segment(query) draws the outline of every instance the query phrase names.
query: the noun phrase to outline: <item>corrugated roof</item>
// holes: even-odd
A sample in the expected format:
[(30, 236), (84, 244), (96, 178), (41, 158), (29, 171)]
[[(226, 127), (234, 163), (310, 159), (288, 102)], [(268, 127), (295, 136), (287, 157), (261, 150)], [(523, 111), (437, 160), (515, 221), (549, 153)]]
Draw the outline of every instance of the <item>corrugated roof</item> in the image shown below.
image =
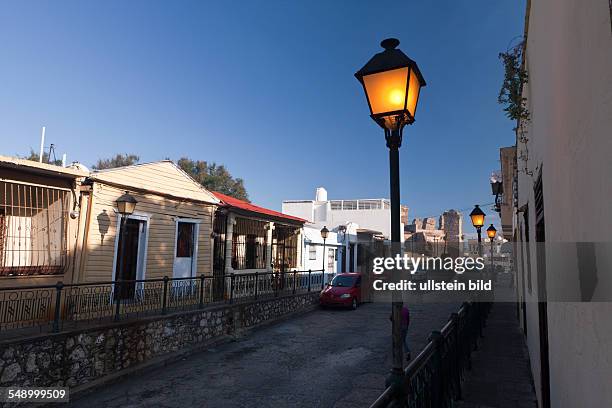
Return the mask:
[(307, 220), (297, 217), (296, 217), (272, 210), (258, 206), (242, 200), (217, 192), (213, 191), (212, 193), (227, 206), (231, 208), (234, 208), (250, 212), (255, 214), (259, 214), (293, 221), (297, 221), (303, 223)]
[(207, 190), (173, 162), (169, 160), (165, 160), (156, 162), (139, 164), (109, 169), (99, 170), (92, 172), (90, 178), (95, 181), (105, 182), (111, 184), (137, 189), (174, 197), (210, 203), (218, 204), (219, 200), (211, 192)]

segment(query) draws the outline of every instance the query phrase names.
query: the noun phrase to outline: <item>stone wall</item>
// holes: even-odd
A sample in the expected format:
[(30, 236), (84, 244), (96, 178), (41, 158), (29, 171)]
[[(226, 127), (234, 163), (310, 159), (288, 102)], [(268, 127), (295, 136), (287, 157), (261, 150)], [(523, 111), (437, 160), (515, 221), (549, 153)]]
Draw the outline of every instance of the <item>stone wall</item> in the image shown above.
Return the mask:
[(0, 387), (13, 385), (30, 386), (66, 386), (72, 388), (84, 385), (92, 381), (141, 364), (151, 359), (205, 344), (224, 335), (234, 335), (245, 329), (278, 319), (291, 313), (308, 310), (318, 303), (318, 292), (294, 295), (233, 305), (225, 305), (192, 312), (186, 312), (111, 324), (103, 327), (38, 336), (25, 339), (0, 342)]

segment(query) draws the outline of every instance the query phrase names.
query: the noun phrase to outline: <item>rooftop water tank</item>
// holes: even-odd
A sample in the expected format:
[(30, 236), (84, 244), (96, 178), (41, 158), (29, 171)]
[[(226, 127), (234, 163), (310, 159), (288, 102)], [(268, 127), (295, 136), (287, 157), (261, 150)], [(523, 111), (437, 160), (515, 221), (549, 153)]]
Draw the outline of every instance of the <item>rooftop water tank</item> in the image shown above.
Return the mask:
[(315, 201), (327, 201), (327, 191), (326, 189), (322, 187), (318, 187), (316, 190), (315, 197)]

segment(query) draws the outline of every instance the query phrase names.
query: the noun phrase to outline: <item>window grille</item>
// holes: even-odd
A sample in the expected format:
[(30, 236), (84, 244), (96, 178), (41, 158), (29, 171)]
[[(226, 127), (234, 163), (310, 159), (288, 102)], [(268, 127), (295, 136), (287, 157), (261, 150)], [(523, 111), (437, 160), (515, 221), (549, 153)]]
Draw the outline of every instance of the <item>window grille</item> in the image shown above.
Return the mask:
[(5, 181), (0, 181), (0, 276), (44, 275), (63, 274), (67, 261), (67, 224), (70, 198), (69, 191), (55, 188), (37, 186)]
[(274, 266), (275, 270), (284, 271), (297, 267), (297, 253), (298, 237), (296, 233), (297, 227), (291, 226), (276, 225), (273, 232), (272, 253), (272, 257), (274, 261)]
[(261, 269), (266, 268), (267, 236), (266, 222), (241, 218), (237, 218), (233, 231), (232, 254), (232, 268), (237, 270), (248, 269)]

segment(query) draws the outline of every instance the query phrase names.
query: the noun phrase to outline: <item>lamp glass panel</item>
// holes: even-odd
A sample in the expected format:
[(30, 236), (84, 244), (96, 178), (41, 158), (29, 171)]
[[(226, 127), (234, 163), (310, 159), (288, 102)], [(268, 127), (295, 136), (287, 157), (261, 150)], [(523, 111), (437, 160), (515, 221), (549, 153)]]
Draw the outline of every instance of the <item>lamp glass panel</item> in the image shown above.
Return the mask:
[(487, 230), (487, 234), (489, 238), (494, 238), (496, 234), (496, 231), (494, 230)]
[(482, 227), (484, 224), (484, 215), (472, 215), (471, 218), (473, 226), (478, 227)]
[(408, 79), (409, 68), (406, 67), (364, 76), (363, 81), (369, 101), (372, 115), (383, 114), (388, 112), (404, 110), (406, 101), (406, 83)]
[(409, 84), (407, 104), (407, 108), (413, 118), (415, 113), (415, 112), (418, 101), (420, 85), (420, 83), (416, 74), (414, 71), (411, 71)]
[(135, 209), (136, 203), (132, 202), (127, 202), (125, 207), (126, 213), (130, 214), (134, 214), (133, 213)]

